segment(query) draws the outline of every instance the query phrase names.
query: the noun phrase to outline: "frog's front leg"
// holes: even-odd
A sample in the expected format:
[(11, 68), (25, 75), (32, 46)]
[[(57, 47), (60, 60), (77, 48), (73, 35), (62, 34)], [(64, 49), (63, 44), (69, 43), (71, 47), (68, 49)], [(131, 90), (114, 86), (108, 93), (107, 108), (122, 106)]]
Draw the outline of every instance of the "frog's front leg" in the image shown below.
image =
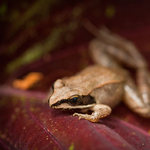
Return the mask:
[(90, 115), (88, 114), (74, 113), (73, 116), (79, 116), (79, 120), (81, 118), (83, 118), (92, 122), (98, 122), (100, 118), (103, 118), (107, 116), (111, 113), (111, 108), (109, 106), (101, 104), (96, 104), (95, 106), (91, 107), (91, 109), (90, 110), (94, 112)]

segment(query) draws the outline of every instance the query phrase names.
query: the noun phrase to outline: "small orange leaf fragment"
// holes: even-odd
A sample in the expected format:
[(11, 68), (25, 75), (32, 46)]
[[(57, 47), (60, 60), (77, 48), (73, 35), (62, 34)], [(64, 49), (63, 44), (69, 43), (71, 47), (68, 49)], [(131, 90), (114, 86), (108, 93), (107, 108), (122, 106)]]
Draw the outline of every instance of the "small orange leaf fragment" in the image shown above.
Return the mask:
[(32, 72), (27, 75), (21, 80), (22, 79), (17, 79), (13, 81), (12, 85), (14, 88), (23, 89), (21, 90), (26, 90), (32, 87), (32, 86), (43, 78), (43, 74), (38, 72)]

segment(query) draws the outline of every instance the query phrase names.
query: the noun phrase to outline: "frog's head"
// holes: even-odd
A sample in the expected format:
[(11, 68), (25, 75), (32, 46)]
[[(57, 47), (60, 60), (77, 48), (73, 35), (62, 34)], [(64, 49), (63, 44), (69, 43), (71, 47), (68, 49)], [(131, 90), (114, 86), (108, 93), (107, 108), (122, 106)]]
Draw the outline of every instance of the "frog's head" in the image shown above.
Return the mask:
[(53, 84), (52, 88), (53, 92), (53, 93), (49, 99), (49, 105), (51, 108), (58, 109), (82, 109), (91, 107), (95, 104), (95, 100), (89, 95), (83, 95), (81, 91), (78, 90), (80, 89), (76, 89), (69, 84), (70, 85), (65, 84), (63, 80), (59, 79)]

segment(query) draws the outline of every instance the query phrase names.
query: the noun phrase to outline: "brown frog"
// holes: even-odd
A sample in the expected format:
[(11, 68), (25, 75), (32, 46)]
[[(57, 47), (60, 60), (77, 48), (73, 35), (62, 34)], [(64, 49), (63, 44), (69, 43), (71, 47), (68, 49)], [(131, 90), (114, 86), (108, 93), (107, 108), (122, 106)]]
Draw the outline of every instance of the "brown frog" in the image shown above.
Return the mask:
[[(88, 67), (83, 70), (75, 75), (68, 78), (60, 79), (56, 80), (52, 88), (53, 91), (49, 99), (49, 104), (51, 108), (58, 109), (79, 109), (83, 113), (74, 113), (73, 116), (79, 116), (79, 118), (84, 118), (92, 122), (98, 122), (100, 118), (106, 117), (111, 113), (111, 109), (115, 107), (122, 100), (133, 111), (143, 117), (150, 117), (150, 99), (149, 88), (150, 82), (148, 74), (147, 65), (145, 61), (136, 48), (132, 43), (125, 39), (111, 32), (107, 28), (98, 29), (89, 22), (86, 22), (85, 25), (87, 29), (95, 35), (98, 38), (92, 41), (91, 41), (89, 45), (90, 55), (96, 64)], [(122, 64), (126, 65), (136, 70), (137, 87), (130, 76), (129, 72), (122, 68)], [(86, 114), (84, 113), (89, 110), (92, 111), (92, 114)]]

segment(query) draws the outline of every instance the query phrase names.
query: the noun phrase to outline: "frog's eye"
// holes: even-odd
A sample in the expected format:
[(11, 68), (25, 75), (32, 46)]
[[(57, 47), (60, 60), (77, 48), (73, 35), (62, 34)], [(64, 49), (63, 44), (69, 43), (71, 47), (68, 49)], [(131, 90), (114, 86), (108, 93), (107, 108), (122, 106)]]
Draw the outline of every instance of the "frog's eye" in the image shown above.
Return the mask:
[(75, 95), (71, 97), (70, 96), (69, 100), (68, 100), (71, 105), (77, 105), (78, 104), (79, 96), (77, 95)]

